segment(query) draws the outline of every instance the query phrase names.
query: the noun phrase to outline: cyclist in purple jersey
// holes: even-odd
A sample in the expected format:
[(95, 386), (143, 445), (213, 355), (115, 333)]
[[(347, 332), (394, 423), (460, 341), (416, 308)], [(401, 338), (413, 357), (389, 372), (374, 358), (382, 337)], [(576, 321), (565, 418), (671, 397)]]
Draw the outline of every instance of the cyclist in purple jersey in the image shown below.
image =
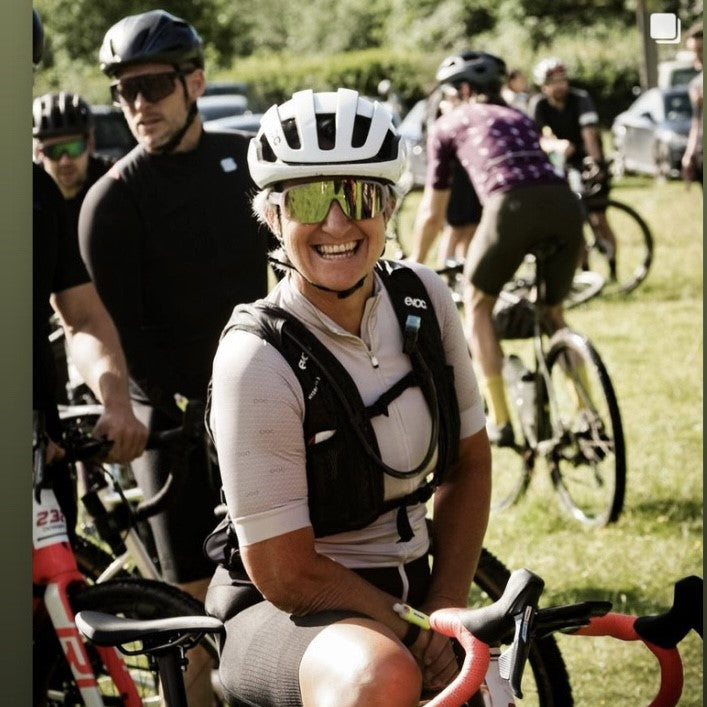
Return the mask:
[(514, 442), (502, 376), (502, 352), (494, 327), (492, 313), (497, 296), (529, 251), (541, 241), (553, 240), (556, 246), (546, 265), (548, 318), (554, 328), (564, 327), (562, 300), (569, 290), (582, 242), (582, 216), (578, 201), (562, 178), (558, 177), (540, 145), (537, 127), (528, 116), (506, 105), (499, 94), (506, 71), (504, 60), (484, 52), (466, 52), (446, 58), (437, 72), (437, 81), (457, 86), (466, 83), (472, 94), (470, 101), (434, 122), (428, 144), (428, 168), (426, 184), (416, 220), (413, 240), (416, 244), (428, 242), (440, 228), (449, 198), (454, 158), (466, 169), (483, 206), (481, 221), (467, 253), (465, 275), (470, 284), (465, 293), (466, 328), (471, 351), (480, 368), (490, 417), (487, 426), (490, 440), (497, 445), (508, 445)]

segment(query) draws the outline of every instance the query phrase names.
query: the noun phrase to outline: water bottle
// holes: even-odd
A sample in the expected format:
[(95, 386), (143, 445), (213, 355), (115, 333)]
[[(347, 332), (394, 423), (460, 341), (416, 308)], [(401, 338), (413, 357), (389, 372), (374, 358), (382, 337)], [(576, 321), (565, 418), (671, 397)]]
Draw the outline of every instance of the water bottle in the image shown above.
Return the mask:
[(533, 373), (527, 369), (520, 358), (514, 354), (504, 357), (503, 375), (513, 405), (517, 411), (523, 433), (527, 441), (532, 445), (537, 441), (536, 434), (536, 393)]

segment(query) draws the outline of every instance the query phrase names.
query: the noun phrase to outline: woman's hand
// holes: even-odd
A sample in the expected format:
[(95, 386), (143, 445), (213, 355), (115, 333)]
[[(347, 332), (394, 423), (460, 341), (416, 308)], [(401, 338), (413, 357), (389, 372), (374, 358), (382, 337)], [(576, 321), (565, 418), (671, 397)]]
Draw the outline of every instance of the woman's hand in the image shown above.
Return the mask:
[(445, 687), (452, 681), (459, 671), (459, 667), (449, 638), (437, 632), (431, 630), (421, 631), (410, 650), (421, 668), (423, 679), (423, 687), (425, 691), (437, 692)]

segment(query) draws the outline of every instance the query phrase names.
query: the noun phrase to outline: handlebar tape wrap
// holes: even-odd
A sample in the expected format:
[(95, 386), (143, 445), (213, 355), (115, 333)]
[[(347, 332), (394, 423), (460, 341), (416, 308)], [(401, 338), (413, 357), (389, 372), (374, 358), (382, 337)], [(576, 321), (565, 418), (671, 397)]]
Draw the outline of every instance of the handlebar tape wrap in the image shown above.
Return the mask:
[(465, 650), (465, 659), (459, 674), (446, 688), (427, 703), (427, 707), (457, 707), (463, 704), (473, 695), (477, 692), (485, 677), (489, 664), (489, 650), (487, 645), (472, 635), (464, 626), (461, 620), (461, 613), (466, 610), (449, 608), (435, 611), (430, 615), (430, 624), (432, 629), (447, 636), (456, 638)]
[(677, 648), (663, 648), (641, 638), (634, 628), (636, 617), (612, 612), (602, 616), (592, 618), (589, 625), (580, 628), (574, 633), (578, 635), (591, 636), (608, 636), (626, 641), (642, 641), (658, 660), (661, 672), (660, 687), (658, 693), (648, 707), (671, 707), (677, 705), (682, 692), (683, 680), (683, 672), (682, 661)]

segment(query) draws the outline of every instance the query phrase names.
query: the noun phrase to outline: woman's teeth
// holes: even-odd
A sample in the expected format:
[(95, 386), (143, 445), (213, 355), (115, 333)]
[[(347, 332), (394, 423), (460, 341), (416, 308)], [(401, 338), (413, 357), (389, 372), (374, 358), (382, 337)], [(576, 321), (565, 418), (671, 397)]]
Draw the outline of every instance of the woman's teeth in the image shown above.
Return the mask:
[(357, 246), (357, 241), (340, 244), (322, 244), (314, 246), (318, 253), (323, 256), (329, 256), (346, 255), (354, 252)]

